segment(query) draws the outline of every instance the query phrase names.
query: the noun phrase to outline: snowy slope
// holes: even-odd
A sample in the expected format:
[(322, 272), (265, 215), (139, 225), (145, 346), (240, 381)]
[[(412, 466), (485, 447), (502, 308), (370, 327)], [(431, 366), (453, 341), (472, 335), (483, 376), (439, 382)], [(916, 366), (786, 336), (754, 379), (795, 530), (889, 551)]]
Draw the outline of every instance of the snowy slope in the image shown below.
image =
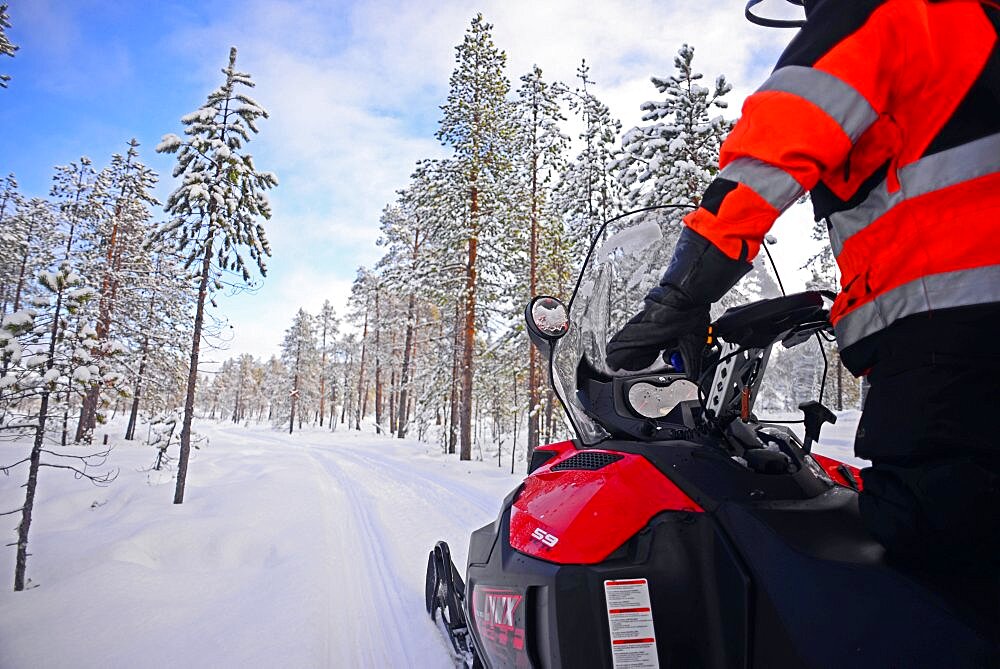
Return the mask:
[[(27, 574), (38, 588), (12, 593), (14, 550), (8, 547), (0, 556), (0, 667), (453, 667), (441, 636), (424, 613), (423, 583), (427, 552), (437, 539), (448, 539), (458, 564), (465, 564), (468, 533), (495, 518), (501, 499), (521, 480), (485, 462), (464, 463), (439, 454), (437, 447), (352, 432), (310, 430), (290, 436), (270, 429), (203, 423), (197, 428), (211, 438), (210, 446), (193, 454), (185, 504), (172, 505), (173, 484), (168, 475), (145, 471), (154, 461), (152, 449), (121, 441), (110, 462), (122, 471), (110, 488), (96, 488), (61, 471), (42, 471)], [(857, 414), (844, 416), (818, 450), (837, 456), (847, 455)], [(24, 474), (0, 477), (0, 510), (17, 507)], [(11, 516), (0, 518), (0, 528), (11, 538), (17, 521)], [(0, 458), (9, 462), (21, 449), (0, 447)]]

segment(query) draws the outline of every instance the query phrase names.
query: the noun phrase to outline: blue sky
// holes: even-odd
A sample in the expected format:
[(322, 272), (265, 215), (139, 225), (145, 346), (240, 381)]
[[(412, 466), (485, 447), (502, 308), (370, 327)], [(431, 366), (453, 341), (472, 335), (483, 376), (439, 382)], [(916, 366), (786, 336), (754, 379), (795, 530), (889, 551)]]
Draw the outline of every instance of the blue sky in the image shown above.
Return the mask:
[[(267, 228), (274, 252), (268, 277), (259, 293), (220, 299), (220, 312), (234, 325), (230, 354), (246, 351), (260, 356), (275, 352), (285, 328), (300, 305), (314, 313), (327, 297), (340, 311), (357, 266), (376, 261), (378, 214), (406, 182), (416, 159), (446, 155), (433, 137), (453, 64), (453, 50), (477, 10), (493, 23), (495, 42), (508, 53), (508, 75), (513, 81), (537, 62), (548, 78), (570, 80), (581, 58), (587, 58), (600, 95), (627, 129), (640, 122), (639, 103), (657, 97), (648, 77), (669, 74), (676, 49), (685, 41), (696, 47), (695, 63), (708, 79), (721, 72), (735, 85), (729, 115), (736, 115), (741, 99), (764, 79), (790, 33), (753, 27), (742, 19), (742, 3), (726, 0), (627, 0), (581, 3), (568, 1), (325, 2), (317, 0), (158, 0), (10, 0), (11, 40), (21, 48), (14, 59), (0, 58), (0, 71), (13, 77), (8, 89), (0, 91), (0, 174), (15, 173), (26, 195), (46, 195), (54, 167), (88, 155), (99, 168), (132, 137), (139, 139), (142, 159), (161, 175), (160, 200), (171, 191), (173, 158), (152, 151), (163, 134), (181, 132), (180, 117), (197, 108), (219, 81), (231, 44), (239, 48), (238, 67), (251, 73), (258, 85), (252, 94), (271, 114), (250, 146), (259, 168), (277, 173), (281, 184), (272, 194), (274, 216)], [(776, 229), (788, 274), (806, 258), (807, 217), (798, 212)]]

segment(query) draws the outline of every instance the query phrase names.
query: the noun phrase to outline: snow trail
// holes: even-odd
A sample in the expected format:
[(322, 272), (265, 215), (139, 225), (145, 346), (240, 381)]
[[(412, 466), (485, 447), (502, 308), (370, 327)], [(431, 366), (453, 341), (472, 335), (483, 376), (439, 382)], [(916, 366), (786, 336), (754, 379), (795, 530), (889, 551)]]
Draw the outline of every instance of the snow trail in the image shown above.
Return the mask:
[[(522, 479), (484, 463), (461, 463), (425, 444), (346, 431), (306, 430), (290, 436), (269, 428), (202, 422), (196, 428), (212, 439), (207, 447), (193, 452), (187, 499), (182, 506), (171, 505), (173, 482), (170, 475), (146, 471), (154, 458), (154, 450), (131, 442), (117, 442), (109, 464), (122, 470), (114, 485), (101, 489), (49, 470), (42, 472), (28, 574), (36, 588), (13, 594), (5, 576), (13, 573), (13, 550), (0, 551), (0, 667), (246, 667), (269, 666), (324, 667), (454, 667), (448, 644), (423, 610), (425, 555), (440, 538), (456, 545), (456, 560), (463, 560), (470, 531), (493, 521), (503, 497)], [(15, 509), (23, 481), (15, 475), (0, 478), (0, 506)], [(22, 447), (4, 447), (3, 460), (22, 451)]]

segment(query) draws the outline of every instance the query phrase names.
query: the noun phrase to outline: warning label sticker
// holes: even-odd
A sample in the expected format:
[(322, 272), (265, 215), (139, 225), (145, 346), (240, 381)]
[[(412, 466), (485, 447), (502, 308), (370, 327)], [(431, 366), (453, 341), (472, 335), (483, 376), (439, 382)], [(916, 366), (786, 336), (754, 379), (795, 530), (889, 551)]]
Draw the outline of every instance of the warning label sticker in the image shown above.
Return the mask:
[(659, 669), (648, 585), (647, 579), (625, 579), (623, 580), (608, 580), (604, 582), (612, 646), (613, 669)]

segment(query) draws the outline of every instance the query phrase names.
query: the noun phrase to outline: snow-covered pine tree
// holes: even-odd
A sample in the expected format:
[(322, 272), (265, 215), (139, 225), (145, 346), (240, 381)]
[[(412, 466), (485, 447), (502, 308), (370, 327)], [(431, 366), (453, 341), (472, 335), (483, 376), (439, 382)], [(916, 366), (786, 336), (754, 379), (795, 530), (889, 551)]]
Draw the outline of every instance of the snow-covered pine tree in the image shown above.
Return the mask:
[(10, 282), (5, 287), (4, 306), (0, 313), (16, 312), (26, 307), (37, 293), (37, 283), (33, 280), (42, 270), (52, 266), (58, 245), (58, 224), (51, 204), (43, 198), (31, 198), (8, 217), (0, 235), (3, 239), (3, 272)]
[[(439, 388), (448, 386), (443, 373), (452, 369), (450, 356), (438, 355), (443, 340), (420, 341), (430, 336), (430, 326), (448, 328), (453, 334), (461, 330), (460, 319), (447, 319), (447, 324), (441, 322), (441, 313), (454, 313), (454, 296), (464, 285), (465, 266), (459, 250), (464, 240), (460, 218), (465, 209), (464, 198), (453, 185), (457, 180), (450, 161), (425, 161), (418, 164), (408, 187), (401, 191), (396, 204), (386, 208), (381, 219), (382, 233), (379, 243), (387, 248), (377, 267), (386, 286), (390, 287), (406, 314), (403, 332), (396, 333), (397, 343), (402, 342), (402, 349), (398, 356), (399, 375), (395, 433), (400, 438), (405, 437), (412, 412), (426, 408), (418, 405), (423, 401), (435, 403), (439, 397), (425, 392), (423, 386), (428, 375), (442, 374), (435, 379)], [(455, 373), (452, 386), (456, 388), (459, 375)], [(437, 318), (430, 315), (431, 310), (438, 314)], [(446, 441), (453, 436), (449, 429)]]
[(464, 328), (463, 296), (468, 274), (467, 241), (468, 194), (460, 162), (455, 159), (420, 162), (402, 201), (409, 220), (418, 225), (423, 239), (411, 268), (416, 279), (411, 285), (417, 298), (418, 313), (427, 313), (427, 321), (433, 323), (436, 331), (428, 345), (420, 345), (416, 333), (422, 329), (416, 325), (413, 346), (423, 354), (416, 357), (412, 378), (420, 377), (420, 389), (414, 397), (414, 409), (423, 415), (428, 412), (444, 416), (440, 435), (446, 452), (455, 453), (458, 445), (462, 380), (461, 366)]
[[(60, 269), (67, 268), (81, 287), (94, 288), (99, 280), (102, 264), (97, 232), (100, 225), (99, 179), (90, 159), (84, 155), (76, 162), (56, 167), (50, 192), (59, 220), (58, 232), (52, 244)], [(70, 315), (75, 323), (68, 323), (65, 327), (69, 332), (91, 327), (97, 316), (97, 300), (88, 300)], [(62, 435), (61, 442), (64, 446), (69, 439), (70, 413), (77, 411), (76, 395), (67, 390), (61, 403), (62, 417)], [(91, 338), (86, 340), (87, 346), (94, 349), (97, 340)], [(98, 379), (96, 375), (86, 381), (90, 382)]]
[(181, 407), (186, 376), (185, 365), (193, 325), (189, 317), (194, 296), (185, 272), (178, 260), (163, 252), (150, 257), (147, 252), (141, 255), (142, 264), (134, 268), (133, 283), (128, 294), (128, 306), (119, 322), (131, 352), (127, 378), (131, 379), (131, 400), (125, 440), (134, 440), (141, 403), (146, 402), (150, 416)]
[(360, 267), (352, 287), (349, 302), (352, 311), (347, 315), (352, 322), (361, 327), (361, 335), (358, 343), (360, 350), (355, 391), (356, 395), (353, 418), (355, 430), (360, 430), (362, 422), (367, 415), (371, 385), (368, 377), (370, 361), (374, 344), (374, 334), (378, 327), (378, 316), (375, 306), (380, 277), (367, 268)]
[(632, 128), (622, 137), (623, 153), (618, 165), (623, 185), (628, 189), (628, 210), (670, 203), (696, 204), (718, 171), (719, 149), (733, 125), (719, 114), (712, 115), (713, 109), (726, 109), (729, 105), (723, 98), (732, 88), (723, 75), (717, 76), (712, 89), (699, 85), (704, 75), (693, 70), (694, 49), (685, 43), (679, 50), (674, 60), (675, 72), (666, 78), (652, 77), (651, 82), (666, 99), (642, 103), (642, 120), (651, 124)]
[(456, 68), (450, 77), (450, 89), (437, 136), (441, 142), (454, 148), (454, 161), (461, 173), (463, 189), (468, 197), (466, 225), (467, 232), (465, 285), (460, 312), (462, 316), (461, 349), (460, 460), (471, 459), (474, 371), (474, 353), (477, 329), (477, 292), (479, 288), (479, 246), (481, 234), (490, 229), (480, 225), (483, 212), (491, 207), (492, 185), (501, 182), (509, 168), (514, 128), (511, 118), (511, 106), (506, 98), (511, 86), (504, 72), (506, 55), (494, 45), (491, 32), (492, 26), (479, 14), (473, 18), (462, 44), (456, 47)]
[[(8, 8), (8, 4), (4, 3), (0, 5), (0, 55), (4, 55), (12, 57), (19, 48), (10, 41), (5, 31), (12, 27), (7, 12)], [(0, 88), (6, 88), (11, 78), (9, 75), (0, 74)]]
[(289, 403), (288, 432), (292, 434), (297, 417), (300, 429), (302, 425), (302, 415), (307, 414), (316, 394), (315, 388), (319, 369), (318, 347), (313, 317), (300, 308), (286, 334), (282, 344), (281, 358), (287, 370), (288, 378), (285, 385), (289, 390)]
[[(539, 294), (539, 249), (547, 212), (551, 209), (552, 187), (566, 163), (564, 154), (569, 145), (569, 138), (560, 130), (560, 123), (566, 121), (559, 104), (559, 89), (544, 81), (541, 68), (535, 65), (531, 72), (521, 77), (522, 84), (518, 91), (517, 113), (519, 134), (523, 153), (518, 163), (519, 172), (527, 190), (529, 207), (529, 225), (527, 290), (522, 299), (530, 299)], [(543, 380), (536, 348), (528, 342), (527, 401), (527, 456), (530, 462), (531, 454), (539, 444), (540, 400)]]
[[(335, 388), (335, 381), (329, 375), (328, 361), (333, 343), (339, 332), (339, 320), (336, 315), (335, 309), (329, 300), (325, 300), (316, 321), (319, 337), (320, 364), (319, 369), (319, 407), (318, 411), (319, 425), (323, 427), (327, 398), (327, 387)], [(331, 397), (331, 416), (333, 409), (333, 401)]]
[[(110, 164), (98, 176), (93, 197), (96, 203), (97, 226), (94, 232), (94, 242), (102, 257), (95, 283), (99, 289), (95, 356), (106, 357), (115, 352), (121, 344), (111, 341), (112, 330), (125, 305), (135, 307), (132, 295), (138, 274), (148, 272), (149, 251), (143, 248), (147, 233), (147, 226), (152, 217), (149, 207), (159, 204), (150, 192), (158, 181), (158, 175), (138, 160), (138, 141), (133, 138), (128, 143), (126, 155), (114, 154)], [(116, 378), (125, 379), (127, 375), (123, 369), (114, 378), (94, 379), (84, 398), (74, 441), (89, 441), (96, 424), (101, 391), (114, 385)]]
[(265, 397), (267, 413), (266, 420), (273, 423), (286, 413), (289, 402), (289, 396), (287, 386), (287, 371), (279, 358), (273, 355), (263, 364), (262, 385), (262, 391)]
[(268, 113), (241, 90), (255, 86), (249, 74), (236, 69), (237, 49), (230, 49), (228, 66), (222, 70), (225, 80), (198, 110), (182, 118), (186, 139), (168, 133), (157, 148), (158, 152), (177, 153), (177, 164), (173, 172), (183, 183), (167, 197), (166, 210), (173, 218), (153, 235), (154, 243), (177, 251), (185, 256), (185, 268), (198, 267), (197, 283), (198, 291), (181, 437), (181, 447), (174, 503), (183, 503), (191, 439), (191, 430), (198, 377), (198, 363), (205, 315), (204, 310), (209, 294), (222, 285), (223, 273), (233, 271), (240, 286), (250, 283), (254, 267), (264, 276), (270, 250), (260, 218), (270, 219), (271, 209), (265, 191), (277, 185), (277, 179), (272, 173), (259, 171), (245, 145), (257, 131), (257, 121)]
[[(18, 184), (12, 172), (0, 182), (0, 317), (7, 313), (8, 307), (16, 302), (14, 296), (17, 291), (19, 273), (21, 261), (25, 256), (27, 247), (30, 242), (30, 234), (26, 228), (27, 221), (16, 217), (23, 206), (23, 199), (18, 190)], [(13, 307), (11, 311), (17, 311), (19, 307)]]
[(612, 117), (609, 108), (589, 90), (595, 82), (590, 77), (590, 68), (584, 59), (576, 74), (581, 83), (574, 91), (563, 85), (561, 89), (569, 104), (570, 109), (584, 126), (579, 136), (582, 147), (575, 160), (568, 165), (558, 187), (559, 209), (568, 222), (575, 245), (574, 261), (581, 259), (598, 228), (609, 218), (620, 212), (624, 197), (624, 191), (615, 171), (619, 153), (620, 121)]
[(0, 401), (6, 434), (30, 433), (34, 436), (30, 454), (20, 461), (0, 467), (4, 474), (20, 464), (28, 464), (24, 505), (10, 513), (21, 513), (18, 529), (14, 590), (19, 591), (25, 588), (28, 539), (36, 498), (39, 469), (45, 466), (71, 470), (78, 476), (99, 484), (111, 480), (111, 473), (94, 474), (87, 469), (108, 453), (82, 454), (61, 452), (45, 446), (50, 419), (59, 413), (58, 403), (68, 403), (70, 395), (82, 392), (84, 384), (102, 372), (91, 355), (95, 332), (93, 328), (73, 317), (94, 294), (93, 290), (81, 285), (81, 278), (65, 260), (56, 271), (42, 271), (38, 278), (40, 289), (30, 308), (5, 316), (0, 324), (0, 349), (9, 363), (0, 382)]

